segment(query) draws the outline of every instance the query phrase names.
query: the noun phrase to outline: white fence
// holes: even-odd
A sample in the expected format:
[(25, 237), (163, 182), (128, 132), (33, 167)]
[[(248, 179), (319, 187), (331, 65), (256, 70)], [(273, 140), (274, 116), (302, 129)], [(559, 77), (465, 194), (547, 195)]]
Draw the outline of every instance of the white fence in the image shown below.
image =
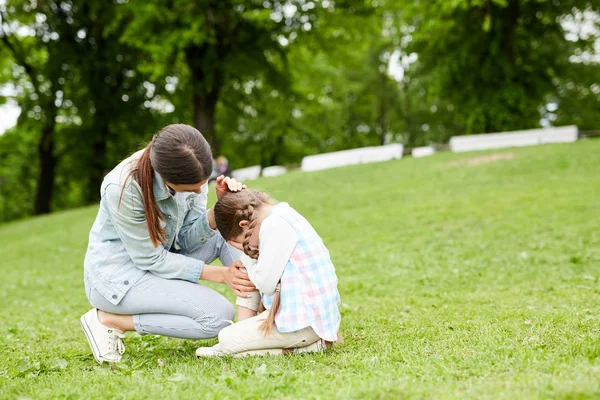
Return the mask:
[(301, 171), (314, 171), (351, 165), (392, 160), (402, 158), (403, 146), (400, 144), (391, 144), (389, 145), (361, 148), (308, 156), (303, 158), (301, 166)]
[(450, 139), (450, 147), (452, 152), (461, 152), (492, 149), (500, 148), (530, 146), (548, 143), (565, 143), (578, 141), (578, 128), (574, 126), (561, 127), (538, 129), (500, 133), (484, 134), (460, 136), (455, 136)]
[(257, 165), (245, 168), (234, 170), (232, 172), (232, 177), (239, 181), (248, 181), (257, 179), (260, 175), (261, 171), (261, 165)]
[[(450, 149), (454, 152), (462, 152), (502, 148), (528, 146), (550, 143), (568, 143), (577, 141), (579, 134), (577, 126), (567, 126), (488, 134), (457, 136), (450, 138)], [(386, 145), (360, 148), (308, 156), (302, 158), (301, 171), (314, 171), (359, 164), (386, 161), (402, 158), (404, 147), (400, 144)], [(232, 176), (238, 180), (243, 181), (255, 180), (261, 176), (261, 165), (253, 166), (232, 171)], [(416, 158), (434, 155), (437, 150), (432, 146), (412, 148), (411, 155)], [(282, 166), (273, 166), (262, 169), (262, 177), (273, 177), (287, 173), (287, 169)]]
[(272, 167), (267, 167), (262, 170), (262, 176), (265, 177), (272, 177), (279, 176), (284, 174), (288, 171), (285, 167), (281, 166), (270, 166)]
[(421, 147), (413, 148), (411, 152), (411, 156), (415, 158), (417, 158), (429, 156), (434, 155), (435, 151), (434, 147), (430, 146), (426, 146), (428, 147)]

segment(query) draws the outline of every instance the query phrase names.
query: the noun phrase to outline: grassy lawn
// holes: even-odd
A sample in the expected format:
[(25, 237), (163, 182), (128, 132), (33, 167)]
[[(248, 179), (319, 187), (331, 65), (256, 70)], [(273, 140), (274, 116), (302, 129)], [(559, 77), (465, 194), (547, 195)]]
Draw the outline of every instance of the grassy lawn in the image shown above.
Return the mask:
[[(215, 343), (128, 334), (123, 362), (114, 367), (95, 363), (77, 319), (90, 308), (83, 289), (82, 265), (88, 233), (98, 208), (90, 207), (0, 226), (0, 398), (63, 399), (113, 398), (120, 399), (360, 398), (600, 398), (600, 140), (569, 144), (465, 154), (442, 153), (426, 159), (410, 159), (310, 173), (295, 173), (251, 183), (282, 201), (288, 201), (309, 219), (328, 245), (340, 279), (343, 346), (327, 354), (245, 359), (195, 359), (194, 348)], [(500, 153), (505, 155), (492, 162), (483, 156)], [(234, 299), (223, 286), (216, 289)]]

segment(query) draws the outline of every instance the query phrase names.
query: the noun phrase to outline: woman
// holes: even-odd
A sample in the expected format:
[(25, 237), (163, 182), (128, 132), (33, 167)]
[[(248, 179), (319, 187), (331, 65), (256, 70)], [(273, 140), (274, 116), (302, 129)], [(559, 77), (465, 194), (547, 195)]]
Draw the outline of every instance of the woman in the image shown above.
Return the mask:
[[(101, 187), (101, 201), (99, 211), (90, 233), (89, 242), (84, 264), (84, 278), (87, 297), (94, 308), (81, 317), (81, 324), (97, 361), (119, 362), (124, 351), (123, 332), (135, 330), (140, 334), (156, 334), (181, 338), (202, 339), (215, 337), (234, 317), (233, 305), (220, 294), (198, 283), (198, 279), (226, 284), (238, 295), (244, 295), (254, 289), (246, 274), (233, 264), (239, 257), (239, 252), (226, 244), (223, 238), (217, 233), (213, 210), (207, 210), (207, 182), (212, 170), (212, 155), (209, 145), (200, 132), (188, 125), (171, 125), (162, 129), (145, 148), (123, 161), (106, 176)], [(219, 177), (215, 185), (218, 199), (229, 191), (239, 191), (245, 189), (243, 185), (230, 178)], [(206, 265), (218, 257), (229, 268)]]

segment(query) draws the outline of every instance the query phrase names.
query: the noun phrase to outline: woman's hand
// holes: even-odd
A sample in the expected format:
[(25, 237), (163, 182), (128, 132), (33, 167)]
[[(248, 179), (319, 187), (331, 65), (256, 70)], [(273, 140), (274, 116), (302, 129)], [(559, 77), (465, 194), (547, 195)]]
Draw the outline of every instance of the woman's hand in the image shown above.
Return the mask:
[(242, 184), (241, 182), (237, 182), (236, 179), (227, 177), (220, 175), (216, 180), (216, 187), (215, 187), (217, 198), (219, 199), (225, 194), (229, 192), (237, 192), (246, 189), (246, 185)]
[(224, 281), (237, 296), (246, 298), (248, 295), (248, 293), (254, 291), (256, 288), (249, 279), (247, 273), (242, 271), (244, 267), (240, 261), (236, 261), (229, 267), (227, 269), (224, 274)]

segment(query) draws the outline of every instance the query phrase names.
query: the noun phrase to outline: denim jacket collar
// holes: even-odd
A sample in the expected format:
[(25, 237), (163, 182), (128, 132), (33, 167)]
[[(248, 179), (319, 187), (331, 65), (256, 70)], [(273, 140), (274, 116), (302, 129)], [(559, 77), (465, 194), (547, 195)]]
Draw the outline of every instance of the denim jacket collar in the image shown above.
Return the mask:
[(162, 177), (157, 173), (159, 172), (154, 171), (153, 188), (155, 200), (158, 201), (164, 200), (170, 197), (171, 194)]

